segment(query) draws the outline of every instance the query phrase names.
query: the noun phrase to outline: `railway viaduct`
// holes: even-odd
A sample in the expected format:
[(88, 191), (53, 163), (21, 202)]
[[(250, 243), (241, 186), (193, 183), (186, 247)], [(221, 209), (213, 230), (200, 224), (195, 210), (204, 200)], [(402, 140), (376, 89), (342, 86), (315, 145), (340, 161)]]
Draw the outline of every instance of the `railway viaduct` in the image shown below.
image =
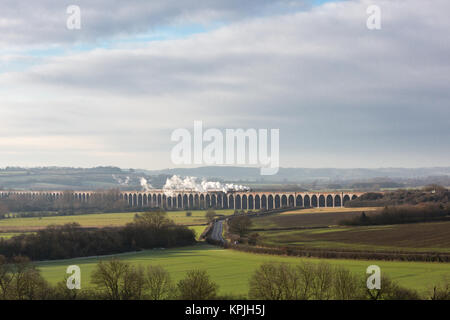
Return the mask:
[[(363, 192), (286, 192), (266, 191), (262, 192), (246, 191), (233, 192), (212, 191), (204, 192), (180, 190), (181, 191), (170, 191), (158, 189), (146, 191), (120, 191), (114, 196), (128, 203), (130, 207), (177, 209), (188, 209), (203, 208), (256, 210), (261, 209), (272, 209), (290, 207), (343, 207), (347, 201), (355, 199), (360, 196)], [(14, 197), (25, 200), (44, 198), (50, 200), (57, 200), (67, 195), (67, 191), (0, 191), (0, 198)], [(89, 202), (92, 197), (97, 195), (104, 196), (108, 193), (99, 191), (76, 191), (70, 192), (70, 196), (77, 201), (84, 202)]]

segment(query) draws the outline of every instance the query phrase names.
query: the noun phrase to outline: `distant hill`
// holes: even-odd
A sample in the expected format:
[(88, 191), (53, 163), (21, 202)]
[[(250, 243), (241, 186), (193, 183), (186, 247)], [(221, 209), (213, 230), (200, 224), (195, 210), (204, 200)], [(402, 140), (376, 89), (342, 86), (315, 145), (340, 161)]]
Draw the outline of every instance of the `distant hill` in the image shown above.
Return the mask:
[(429, 177), (434, 176), (450, 176), (450, 167), (416, 168), (381, 168), (377, 169), (357, 168), (346, 169), (328, 168), (280, 168), (278, 174), (273, 176), (261, 176), (259, 168), (237, 167), (215, 166), (207, 166), (209, 167), (189, 168), (182, 168), (158, 170), (146, 171), (149, 175), (160, 174), (165, 174), (172, 175), (174, 174), (186, 176), (187, 175), (203, 177), (215, 177), (227, 180), (243, 180), (284, 182), (288, 181), (295, 182), (305, 182), (317, 180), (328, 181), (335, 181), (344, 180), (342, 181), (357, 180), (362, 181), (368, 179), (384, 178), (395, 179), (412, 179)]
[(38, 167), (32, 168), (8, 167), (0, 170), (0, 188), (4, 189), (29, 190), (58, 190), (63, 189), (78, 190), (119, 188), (123, 190), (139, 190), (143, 188), (140, 181), (144, 178), (153, 188), (162, 188), (167, 178), (175, 174), (183, 176), (194, 176), (214, 181), (244, 184), (256, 189), (303, 190), (338, 189), (376, 190), (382, 188), (416, 187), (434, 183), (450, 187), (450, 167), (422, 168), (391, 168), (369, 169), (360, 168), (350, 169), (322, 168), (280, 168), (279, 173), (273, 176), (261, 176), (258, 168), (213, 166), (208, 167), (167, 169), (161, 170), (125, 169), (114, 167), (77, 168), (65, 167)]

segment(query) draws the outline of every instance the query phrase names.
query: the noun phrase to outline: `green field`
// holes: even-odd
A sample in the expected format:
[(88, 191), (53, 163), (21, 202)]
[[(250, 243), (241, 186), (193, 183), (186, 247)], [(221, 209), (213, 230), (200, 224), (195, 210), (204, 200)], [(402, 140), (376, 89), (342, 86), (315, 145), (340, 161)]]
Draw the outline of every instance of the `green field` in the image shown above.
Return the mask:
[[(69, 223), (76, 222), (85, 227), (110, 227), (121, 226), (132, 221), (136, 213), (137, 212), (128, 212), (126, 213), (100, 213), (79, 215), (67, 216), (60, 216), (44, 217), (40, 218), (36, 217), (30, 218), (18, 218), (4, 219), (0, 220), (0, 231), (8, 232), (21, 231), (31, 231), (41, 229), (51, 225), (61, 225)], [(186, 217), (186, 211), (167, 211), (168, 217), (175, 221), (175, 223), (183, 225), (201, 225), (207, 223), (205, 216), (206, 210), (192, 210), (192, 217)], [(219, 215), (229, 215), (234, 213), (234, 210), (214, 210)]]
[(18, 233), (14, 232), (3, 232), (1, 233), (0, 234), (0, 238), (7, 239), (8, 239), (15, 236), (21, 235), (23, 233), (16, 232)]
[(196, 239), (198, 242), (199, 238), (205, 229), (206, 227), (206, 225), (202, 225), (198, 226), (189, 226), (188, 228), (195, 231), (196, 235)]
[[(427, 290), (431, 285), (439, 282), (443, 276), (450, 274), (450, 264), (442, 263), (410, 262), (375, 261), (326, 259), (304, 258), (263, 255), (241, 252), (233, 250), (228, 250), (204, 244), (191, 247), (165, 250), (149, 250), (136, 253), (129, 253), (116, 256), (135, 265), (145, 266), (150, 264), (163, 266), (170, 272), (173, 280), (177, 281), (184, 277), (187, 271), (195, 268), (207, 270), (213, 280), (219, 284), (219, 290), (221, 294), (231, 293), (235, 295), (246, 295), (248, 290), (248, 281), (254, 271), (261, 263), (272, 261), (278, 262), (297, 263), (301, 261), (317, 262), (322, 261), (345, 267), (353, 272), (364, 276), (366, 268), (370, 265), (375, 264), (379, 266), (384, 274), (388, 275), (402, 285), (423, 292)], [(37, 263), (39, 268), (46, 279), (53, 283), (63, 280), (67, 266), (74, 264), (80, 266), (82, 274), (82, 286), (89, 287), (90, 274), (98, 261), (98, 258), (80, 258), (76, 259)]]

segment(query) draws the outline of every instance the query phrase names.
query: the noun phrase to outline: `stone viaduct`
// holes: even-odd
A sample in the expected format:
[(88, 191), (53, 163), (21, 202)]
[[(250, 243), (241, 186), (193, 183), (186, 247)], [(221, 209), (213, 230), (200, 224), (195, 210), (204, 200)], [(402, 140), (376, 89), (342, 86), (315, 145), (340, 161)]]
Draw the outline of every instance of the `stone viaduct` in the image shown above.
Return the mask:
[[(171, 191), (156, 189), (147, 191), (121, 191), (117, 193), (116, 197), (128, 203), (130, 207), (145, 208), (184, 209), (209, 208), (224, 209), (246, 209), (250, 210), (283, 208), (288, 207), (343, 207), (346, 202), (354, 199), (360, 196), (363, 192), (293, 192), (263, 191), (259, 192), (249, 191), (234, 191), (230, 192), (214, 191), (203, 192), (182, 190), (178, 191)], [(43, 198), (50, 200), (58, 200), (68, 193), (61, 191), (0, 191), (0, 198), (10, 197), (11, 196), (18, 197), (24, 200)], [(86, 202), (95, 195), (106, 195), (106, 192), (92, 191), (76, 191), (70, 192), (70, 196), (77, 201)]]

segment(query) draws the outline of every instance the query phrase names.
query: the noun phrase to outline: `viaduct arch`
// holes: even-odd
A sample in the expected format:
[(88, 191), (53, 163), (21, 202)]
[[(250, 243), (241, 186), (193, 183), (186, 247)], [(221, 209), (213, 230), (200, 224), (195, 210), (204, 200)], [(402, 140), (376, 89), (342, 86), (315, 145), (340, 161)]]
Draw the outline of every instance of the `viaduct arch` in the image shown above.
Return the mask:
[[(291, 208), (324, 207), (343, 207), (347, 201), (353, 200), (360, 196), (364, 192), (273, 192), (269, 191), (259, 192), (247, 191), (226, 193), (219, 191), (200, 192), (194, 191), (166, 191), (158, 189), (143, 192), (133, 191), (127, 191), (119, 192), (117, 197), (121, 200), (123, 200), (131, 207), (175, 209), (206, 209), (210, 208), (217, 209), (255, 210), (266, 209)], [(88, 202), (93, 196), (106, 196), (107, 193), (92, 191), (77, 191), (69, 193), (62, 191), (0, 191), (0, 198), (6, 198), (12, 196), (23, 200), (42, 199), (42, 198), (55, 201), (64, 197), (69, 196), (75, 200), (84, 203)]]

